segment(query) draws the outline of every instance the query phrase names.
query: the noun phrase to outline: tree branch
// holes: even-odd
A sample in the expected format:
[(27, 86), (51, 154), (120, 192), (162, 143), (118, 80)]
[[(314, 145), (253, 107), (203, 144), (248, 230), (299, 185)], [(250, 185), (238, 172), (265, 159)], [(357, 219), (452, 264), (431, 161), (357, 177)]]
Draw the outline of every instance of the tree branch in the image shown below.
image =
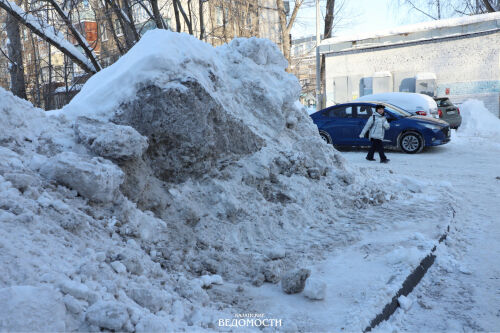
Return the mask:
[(75, 63), (88, 73), (95, 73), (99, 69), (95, 67), (89, 59), (85, 59), (83, 54), (77, 49), (58, 32), (52, 33), (41, 26), (35, 17), (24, 12), (21, 8), (7, 0), (0, 0), (0, 8), (5, 10), (17, 20), (28, 28), (34, 33), (55, 47), (66, 55)]
[(43, 0), (50, 3), (59, 16), (64, 22), (77, 42), (79, 46), (81, 46), (84, 52), (87, 57), (92, 63), (97, 72), (102, 69), (95, 56), (93, 52), (87, 42), (83, 37), (76, 29), (66, 14), (62, 9), (56, 2), (55, 0)]
[(482, 0), (482, 1), (486, 8), (488, 12), (496, 12), (496, 11), (493, 7), (489, 1), (490, 0)]
[(425, 15), (434, 20), (438, 20), (436, 18), (422, 10), (415, 6), (411, 0), (406, 0), (406, 2), (410, 4), (413, 8), (414, 9), (420, 12)]

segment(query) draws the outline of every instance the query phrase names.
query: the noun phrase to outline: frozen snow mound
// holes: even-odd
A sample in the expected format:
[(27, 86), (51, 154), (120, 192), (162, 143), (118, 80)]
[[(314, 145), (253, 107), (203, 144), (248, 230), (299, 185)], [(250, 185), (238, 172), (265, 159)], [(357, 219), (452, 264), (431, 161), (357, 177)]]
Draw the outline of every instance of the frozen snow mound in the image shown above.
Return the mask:
[(458, 136), (473, 137), (480, 137), (482, 138), (500, 140), (500, 119), (487, 109), (482, 101), (478, 100), (468, 100), (461, 104), (460, 108), (462, 119), (462, 123), (457, 132)]
[(105, 330), (140, 331), (169, 329), (177, 331), (210, 327), (216, 320), (205, 315), (217, 294), (209, 291), (233, 283), (268, 282), (277, 283), (304, 258), (319, 258), (331, 246), (357, 241), (354, 229), (364, 227), (355, 217), (359, 209), (414, 195), (403, 185), (396, 186), (397, 180), (370, 178), (349, 168), (336, 150), (322, 141), (315, 126), (304, 108), (296, 104), (301, 89), (297, 79), (285, 71), (286, 63), (277, 46), (268, 41), (254, 38), (233, 40), (230, 44), (215, 48), (188, 35), (156, 30), (147, 33), (135, 47), (115, 64), (93, 76), (69, 105), (62, 110), (45, 113), (0, 88), (0, 268), (0, 288), (19, 286), (47, 286), (57, 291), (43, 299), (59, 305), (59, 295), (65, 307), (64, 326), (46, 330), (91, 331)]

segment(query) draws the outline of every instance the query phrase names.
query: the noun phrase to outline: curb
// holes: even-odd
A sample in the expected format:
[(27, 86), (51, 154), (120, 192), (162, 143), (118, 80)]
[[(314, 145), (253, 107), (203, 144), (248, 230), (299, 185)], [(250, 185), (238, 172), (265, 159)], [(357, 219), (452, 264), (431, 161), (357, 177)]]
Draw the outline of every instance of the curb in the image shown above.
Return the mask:
[[(364, 329), (362, 333), (369, 332), (379, 324), (384, 321), (388, 320), (392, 316), (399, 306), (398, 298), (401, 296), (406, 296), (411, 293), (421, 280), (434, 262), (436, 257), (435, 252), (438, 245), (434, 245), (429, 254), (421, 260), (420, 264), (412, 272), (405, 280), (400, 288), (392, 299), (376, 317), (371, 321), (369, 326)], [(447, 237), (451, 227), (448, 225), (446, 232), (442, 234), (438, 241), (438, 244), (443, 242)]]

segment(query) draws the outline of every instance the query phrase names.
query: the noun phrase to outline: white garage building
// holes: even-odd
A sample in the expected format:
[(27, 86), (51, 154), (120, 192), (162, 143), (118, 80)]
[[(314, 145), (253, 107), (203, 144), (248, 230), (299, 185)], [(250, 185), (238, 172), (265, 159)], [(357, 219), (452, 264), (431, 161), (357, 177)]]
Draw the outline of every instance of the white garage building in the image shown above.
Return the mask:
[(325, 54), (325, 78), (323, 95), (325, 106), (347, 102), (367, 94), (393, 91), (426, 93), (432, 96), (449, 96), (456, 104), (470, 98), (483, 100), (487, 108), (495, 114), (500, 116), (500, 12), (423, 23), (400, 27), (392, 30), (368, 33), (355, 36), (333, 38), (322, 41), (319, 49), (321, 54)]

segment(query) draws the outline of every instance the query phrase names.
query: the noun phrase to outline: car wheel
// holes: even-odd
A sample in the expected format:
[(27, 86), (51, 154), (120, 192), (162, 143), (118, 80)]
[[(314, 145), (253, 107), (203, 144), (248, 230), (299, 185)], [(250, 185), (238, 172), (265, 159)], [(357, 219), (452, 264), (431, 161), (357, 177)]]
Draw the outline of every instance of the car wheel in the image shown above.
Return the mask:
[(330, 136), (327, 132), (323, 131), (320, 131), (319, 133), (322, 139), (328, 144), (332, 144), (332, 141)]
[(412, 154), (420, 152), (423, 148), (423, 146), (424, 146), (422, 137), (419, 133), (413, 132), (409, 132), (402, 134), (399, 141), (399, 145), (404, 152), (407, 153)]

